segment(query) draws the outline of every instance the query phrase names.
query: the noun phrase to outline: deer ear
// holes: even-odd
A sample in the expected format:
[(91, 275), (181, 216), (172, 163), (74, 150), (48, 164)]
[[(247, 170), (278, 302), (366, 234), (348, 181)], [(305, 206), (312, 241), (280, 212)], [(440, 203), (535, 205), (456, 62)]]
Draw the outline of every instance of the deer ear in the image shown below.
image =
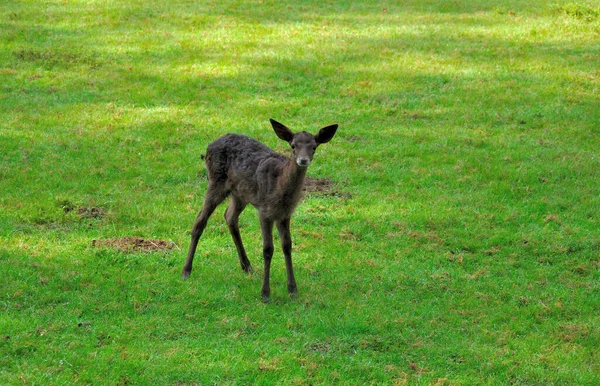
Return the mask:
[(270, 121), (275, 132), (279, 138), (287, 142), (291, 142), (293, 138), (294, 135), (291, 130), (284, 125), (272, 119), (270, 119)]
[(333, 137), (335, 134), (338, 127), (338, 126), (339, 125), (335, 124), (322, 128), (315, 137), (316, 142), (319, 144), (326, 143), (330, 141)]

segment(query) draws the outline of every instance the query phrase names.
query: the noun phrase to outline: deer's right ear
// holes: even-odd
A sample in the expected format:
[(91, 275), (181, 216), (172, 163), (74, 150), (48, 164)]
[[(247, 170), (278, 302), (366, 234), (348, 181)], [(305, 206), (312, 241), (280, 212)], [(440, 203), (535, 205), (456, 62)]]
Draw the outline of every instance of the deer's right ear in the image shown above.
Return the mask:
[(275, 132), (279, 138), (287, 142), (291, 142), (293, 138), (294, 135), (292, 131), (284, 125), (272, 119), (270, 119), (270, 121)]

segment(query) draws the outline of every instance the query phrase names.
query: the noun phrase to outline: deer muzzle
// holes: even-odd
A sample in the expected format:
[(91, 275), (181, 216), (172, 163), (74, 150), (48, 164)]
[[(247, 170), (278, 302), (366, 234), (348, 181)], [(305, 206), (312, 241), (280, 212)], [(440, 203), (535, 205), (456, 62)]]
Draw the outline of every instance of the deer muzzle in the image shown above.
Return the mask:
[(308, 167), (311, 161), (309, 157), (303, 156), (299, 156), (296, 160), (297, 165), (301, 167)]

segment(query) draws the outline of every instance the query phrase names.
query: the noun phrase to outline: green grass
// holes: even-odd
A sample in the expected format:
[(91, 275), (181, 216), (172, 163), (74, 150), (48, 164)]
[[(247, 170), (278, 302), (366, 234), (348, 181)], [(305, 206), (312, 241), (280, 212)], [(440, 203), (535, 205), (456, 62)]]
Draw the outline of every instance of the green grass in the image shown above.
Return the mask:
[[(600, 383), (600, 71), (600, 4), (596, 1), (408, 1), (404, 2), (144, 1), (11, 1), (0, 6), (0, 384), (501, 384), (532, 385)], [(288, 298), (282, 252), (276, 251), (272, 275), (272, 302), (261, 303), (261, 240), (255, 211), (250, 208), (241, 217), (242, 235), (257, 273), (248, 277), (241, 270), (220, 207), (200, 242), (193, 274), (188, 281), (179, 280), (191, 227), (206, 190), (205, 168), (200, 158), (208, 143), (227, 132), (246, 133), (281, 151), (288, 151), (267, 123), (271, 116), (294, 129), (314, 131), (329, 123), (341, 124), (335, 139), (320, 148), (308, 174), (334, 181), (338, 196), (308, 195), (292, 219), (298, 298)], [(131, 236), (169, 240), (180, 246), (174, 250), (148, 253), (92, 247), (92, 241)]]

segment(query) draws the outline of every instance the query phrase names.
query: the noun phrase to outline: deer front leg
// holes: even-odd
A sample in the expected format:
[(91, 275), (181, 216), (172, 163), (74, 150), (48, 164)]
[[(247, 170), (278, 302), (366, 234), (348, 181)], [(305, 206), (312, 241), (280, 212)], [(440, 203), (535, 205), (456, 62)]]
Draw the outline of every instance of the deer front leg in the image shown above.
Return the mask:
[(260, 224), (261, 222), (261, 229), (263, 240), (263, 247), (264, 269), (264, 277), (262, 289), (261, 293), (263, 300), (265, 303), (269, 301), (270, 293), (270, 267), (273, 254), (274, 250), (272, 237), (273, 221), (261, 217)]
[(278, 232), (280, 236), (282, 248), (284, 255), (285, 259), (289, 294), (293, 296), (298, 294), (297, 287), (293, 271), (292, 259), (291, 254), (292, 248), (292, 244), (290, 230), (290, 218), (277, 222), (277, 226)]

